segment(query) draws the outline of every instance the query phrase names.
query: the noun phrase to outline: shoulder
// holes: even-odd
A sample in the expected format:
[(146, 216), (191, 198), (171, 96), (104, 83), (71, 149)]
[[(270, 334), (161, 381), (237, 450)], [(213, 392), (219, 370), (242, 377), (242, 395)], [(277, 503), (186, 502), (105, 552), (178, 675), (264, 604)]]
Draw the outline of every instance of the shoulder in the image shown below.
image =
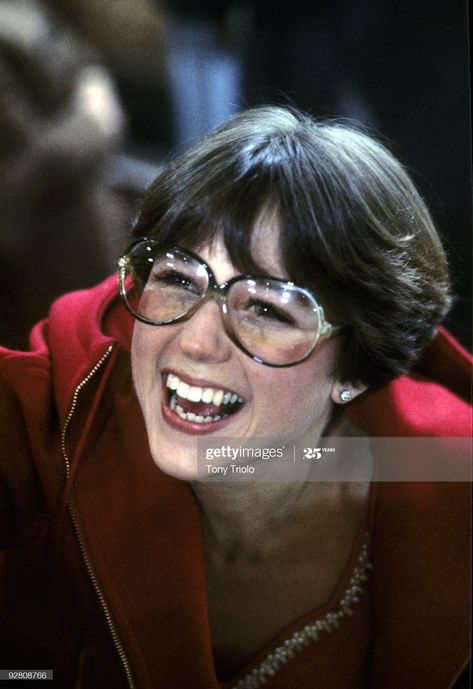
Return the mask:
[(367, 395), (350, 405), (349, 414), (356, 423), (366, 429), (370, 435), (393, 437), (405, 436), (436, 437), (447, 436), (470, 437), (472, 432), (471, 393), (471, 357), (443, 328), (430, 345), (425, 349), (421, 358), (411, 373), (396, 379), (383, 388)]
[(132, 327), (132, 318), (120, 303), (116, 276), (113, 275), (93, 288), (73, 292), (63, 295), (52, 304), (47, 318), (36, 325), (30, 333), (30, 352), (17, 352), (0, 348), (0, 385), (14, 385), (18, 390), (24, 385), (32, 389), (31, 381), (39, 376), (45, 379), (49, 376), (53, 383), (60, 412), (70, 401), (71, 392), (110, 347), (118, 341), (125, 349), (129, 349)]
[(112, 276), (94, 288), (73, 292), (62, 296), (52, 304), (48, 317), (34, 327), (30, 335), (30, 351), (14, 351), (0, 347), (0, 393), (3, 399), (15, 397), (23, 401), (25, 408), (37, 408), (46, 402), (46, 398), (51, 394), (51, 384), (58, 390), (71, 387), (76, 376), (81, 376), (113, 340), (103, 330), (102, 324), (108, 309), (117, 295), (116, 276)]
[(9, 544), (12, 539), (29, 533), (34, 522), (33, 514), (38, 515), (44, 507), (45, 495), (38, 472), (38, 459), (44, 467), (44, 475), (48, 475), (50, 488), (54, 493), (59, 486), (61, 467), (59, 463), (54, 461), (53, 445), (58, 446), (58, 435), (54, 433), (55, 406), (48, 357), (37, 353), (12, 352), (2, 349), (0, 356), (0, 544)]
[(70, 410), (78, 386), (116, 342), (115, 338), (103, 330), (103, 324), (109, 311), (115, 309), (118, 315), (114, 320), (118, 322), (123, 310), (117, 304), (116, 278), (112, 277), (94, 288), (65, 295), (52, 305), (48, 318), (35, 326), (30, 337), (31, 351), (23, 352), (0, 348), (0, 415), (2, 430), (0, 434), (0, 508), (2, 524), (8, 524), (8, 514), (30, 512), (36, 504), (40, 505), (48, 495), (53, 499), (63, 487), (65, 476), (65, 466), (62, 458), (61, 433)]
[(386, 688), (427, 686), (442, 689), (450, 686), (464, 666), (469, 654), (469, 617), (471, 542), (471, 501), (470, 488), (467, 483), (399, 483), (378, 483), (373, 540), (373, 580), (374, 622), (377, 630), (375, 648), (373, 655), (373, 686)]
[[(47, 410), (48, 415), (51, 411), (52, 393), (50, 361), (46, 351), (30, 352), (17, 352), (0, 348), (0, 417), (2, 421), (1, 448), (3, 448), (6, 438), (12, 434), (12, 426), (16, 418), (25, 425), (40, 425), (43, 420), (42, 410)], [(20, 440), (19, 433), (16, 438)]]

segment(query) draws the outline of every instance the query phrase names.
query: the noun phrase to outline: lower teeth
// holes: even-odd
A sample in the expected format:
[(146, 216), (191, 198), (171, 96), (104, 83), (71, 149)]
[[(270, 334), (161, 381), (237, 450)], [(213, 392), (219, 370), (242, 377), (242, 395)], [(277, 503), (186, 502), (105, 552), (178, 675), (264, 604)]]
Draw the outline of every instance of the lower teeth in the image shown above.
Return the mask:
[(204, 424), (218, 421), (228, 416), (228, 414), (225, 414), (213, 416), (208, 416), (204, 417), (200, 415), (197, 415), (192, 412), (186, 413), (181, 406), (177, 404), (177, 397), (174, 393), (169, 403), (170, 409), (175, 412), (178, 416), (184, 420)]

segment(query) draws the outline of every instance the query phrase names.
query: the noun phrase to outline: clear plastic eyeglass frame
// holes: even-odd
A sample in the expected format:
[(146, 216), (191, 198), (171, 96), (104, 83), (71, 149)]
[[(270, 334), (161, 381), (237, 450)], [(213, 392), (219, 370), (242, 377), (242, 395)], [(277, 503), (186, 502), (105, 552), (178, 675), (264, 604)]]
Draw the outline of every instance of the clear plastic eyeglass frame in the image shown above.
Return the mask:
[[(222, 315), (224, 330), (233, 343), (243, 352), (257, 363), (276, 368), (285, 368), (296, 365), (307, 359), (319, 343), (344, 329), (342, 325), (332, 325), (325, 318), (323, 307), (318, 302), (315, 296), (309, 289), (298, 286), (294, 282), (271, 276), (238, 275), (226, 282), (221, 284), (217, 283), (209, 265), (201, 258), (190, 250), (177, 246), (164, 249), (153, 239), (143, 238), (132, 243), (118, 261), (118, 274), (119, 290), (122, 301), (134, 318), (146, 324), (154, 326), (162, 326), (175, 324), (190, 319), (203, 304), (210, 300), (214, 300), (219, 304)], [(311, 305), (313, 313), (316, 314), (318, 325), (314, 338), (304, 355), (293, 361), (282, 363), (274, 363), (252, 353), (239, 338), (231, 322), (227, 297), (229, 291), (233, 286), (242, 281), (263, 281), (268, 285), (281, 286), (293, 290), (297, 290)], [(133, 255), (141, 245), (148, 250), (146, 261), (153, 260), (161, 252), (171, 251), (178, 252), (196, 262), (205, 272), (207, 276), (207, 289), (187, 311), (172, 319), (159, 321), (148, 318), (134, 308), (129, 298), (129, 291), (126, 284), (128, 276), (135, 274), (134, 263), (137, 259)]]

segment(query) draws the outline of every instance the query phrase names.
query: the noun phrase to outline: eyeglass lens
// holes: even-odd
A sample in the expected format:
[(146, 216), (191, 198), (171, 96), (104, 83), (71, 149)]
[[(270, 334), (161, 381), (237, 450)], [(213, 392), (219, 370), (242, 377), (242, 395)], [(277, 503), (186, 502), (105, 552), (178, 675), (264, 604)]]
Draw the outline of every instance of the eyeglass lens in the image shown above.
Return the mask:
[[(301, 288), (286, 282), (263, 278), (243, 278), (231, 284), (226, 295), (226, 324), (236, 339), (250, 354), (266, 363), (277, 365), (286, 365), (301, 360), (312, 350), (320, 331), (320, 313), (312, 297)], [(132, 252), (129, 256), (124, 292), (129, 307), (136, 315), (156, 324), (167, 324), (183, 317), (205, 298), (209, 284), (209, 276), (204, 266), (191, 256), (176, 248), (157, 255), (143, 247), (138, 246), (139, 251)]]

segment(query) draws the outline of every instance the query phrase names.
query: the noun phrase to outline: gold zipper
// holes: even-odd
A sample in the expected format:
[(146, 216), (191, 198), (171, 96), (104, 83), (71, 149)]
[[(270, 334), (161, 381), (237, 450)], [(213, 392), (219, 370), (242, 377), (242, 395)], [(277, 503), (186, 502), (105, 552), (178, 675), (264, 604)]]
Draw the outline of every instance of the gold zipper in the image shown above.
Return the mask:
[[(129, 689), (136, 689), (129, 662), (115, 627), (111, 613), (99, 585), (83, 539), (77, 519), (71, 502), (69, 502), (68, 507), (82, 557), (92, 584), (100, 603), (102, 609), (117, 652), (124, 668), (127, 679)], [(69, 477), (71, 467), (66, 444), (66, 439), (68, 428), (77, 407), (78, 398), (81, 391), (100, 369), (109, 357), (113, 349), (113, 345), (110, 345), (107, 350), (83, 380), (79, 383), (74, 392), (70, 409), (64, 424), (61, 436), (61, 447), (66, 467), (66, 476)]]
[(83, 388), (93, 377), (109, 357), (113, 349), (113, 345), (110, 345), (106, 351), (85, 378), (79, 383), (74, 392), (70, 409), (65, 421), (61, 436), (61, 447), (66, 466), (66, 476), (69, 477), (70, 471), (70, 462), (67, 451), (66, 442), (67, 431), (76, 409), (79, 394)]

